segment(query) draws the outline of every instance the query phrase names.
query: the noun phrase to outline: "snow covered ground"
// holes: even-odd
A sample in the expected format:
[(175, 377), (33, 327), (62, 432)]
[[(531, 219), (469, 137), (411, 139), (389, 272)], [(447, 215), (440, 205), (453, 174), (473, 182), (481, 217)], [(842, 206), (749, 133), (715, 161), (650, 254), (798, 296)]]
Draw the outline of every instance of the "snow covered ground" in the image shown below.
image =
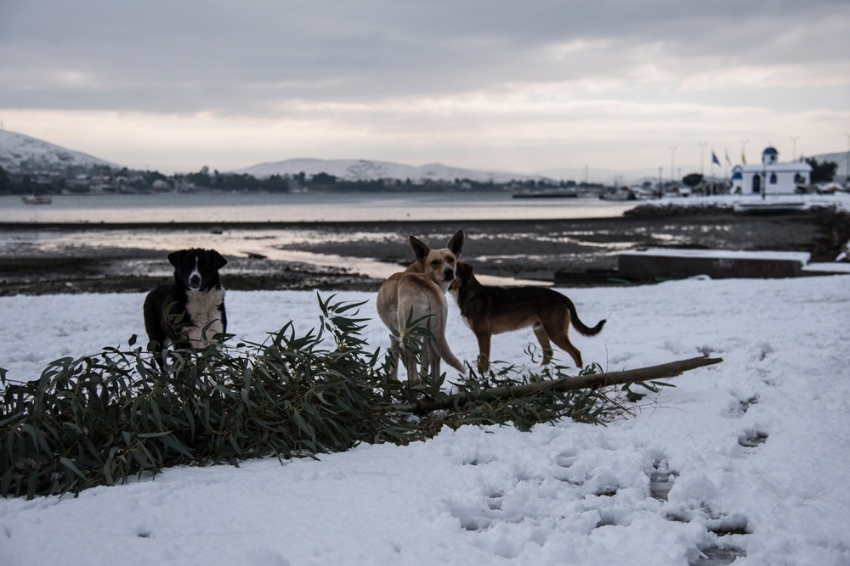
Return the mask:
[[(85, 491), (77, 497), (0, 500), (0, 564), (20, 566), (54, 564), (243, 564), (250, 565), (431, 564), (490, 565), (494, 564), (669, 565), (699, 564), (701, 553), (747, 565), (841, 565), (850, 563), (850, 379), (850, 275), (779, 280), (690, 280), (653, 286), (567, 290), (586, 324), (606, 317), (609, 323), (597, 338), (573, 337), (587, 362), (596, 361), (609, 369), (634, 368), (710, 353), (724, 358), (724, 363), (684, 374), (636, 417), (603, 427), (565, 422), (524, 433), (508, 428), (446, 430), (430, 441), (405, 447), (363, 445), (348, 452), (279, 464), (277, 460), (249, 461), (240, 467), (172, 468), (154, 479)], [(0, 363), (13, 379), (33, 379), (48, 361), (61, 356), (93, 353), (106, 345), (120, 345), (133, 333), (142, 335), (141, 294), (0, 298)], [(242, 338), (257, 340), (292, 318), (302, 330), (315, 326), (319, 312), (313, 292), (230, 292), (227, 299), (230, 329)], [(528, 331), (494, 337), (494, 356), (518, 362), (534, 335)], [(448, 340), (459, 357), (474, 359), (477, 346), (452, 307)], [(374, 347), (386, 345), (386, 331), (374, 321), (366, 333)], [(373, 294), (339, 293), (346, 299), (369, 299), (362, 313), (375, 318)], [(665, 475), (673, 485), (664, 500)]]
[(806, 209), (816, 206), (828, 207), (835, 206), (843, 210), (850, 210), (850, 194), (842, 191), (831, 195), (806, 194), (802, 195), (769, 195), (764, 199), (757, 195), (723, 195), (687, 197), (668, 197), (652, 200), (643, 201), (639, 203), (656, 206), (665, 206), (669, 205), (697, 207), (715, 205), (726, 206), (780, 203), (804, 203)]

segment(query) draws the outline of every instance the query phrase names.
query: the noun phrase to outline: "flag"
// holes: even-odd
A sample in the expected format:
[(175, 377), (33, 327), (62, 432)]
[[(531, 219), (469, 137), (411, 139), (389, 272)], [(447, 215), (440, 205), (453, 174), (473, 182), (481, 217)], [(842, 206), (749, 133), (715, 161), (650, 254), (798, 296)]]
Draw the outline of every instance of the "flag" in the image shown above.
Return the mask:
[(721, 164), (714, 151), (712, 149), (712, 164), (717, 164), (719, 167)]
[(732, 164), (731, 160), (728, 154), (728, 149), (726, 149), (725, 152), (725, 158), (727, 165), (731, 166)]
[(742, 150), (741, 159), (743, 164), (746, 164), (746, 158), (744, 153)]

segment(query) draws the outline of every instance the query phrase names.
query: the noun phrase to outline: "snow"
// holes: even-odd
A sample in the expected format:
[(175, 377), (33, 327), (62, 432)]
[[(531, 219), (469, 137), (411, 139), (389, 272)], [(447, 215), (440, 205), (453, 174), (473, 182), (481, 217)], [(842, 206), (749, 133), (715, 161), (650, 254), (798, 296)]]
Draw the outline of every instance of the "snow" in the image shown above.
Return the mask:
[(701, 207), (713, 205), (719, 205), (723, 206), (773, 204), (788, 203), (795, 204), (801, 202), (805, 204), (804, 210), (815, 206), (824, 207), (835, 206), (840, 209), (850, 211), (850, 194), (842, 192), (829, 195), (808, 194), (802, 195), (772, 195), (768, 194), (766, 198), (756, 195), (723, 195), (688, 197), (672, 197), (668, 196), (660, 199), (640, 201), (641, 205), (657, 206), (661, 207), (671, 205), (691, 207)]
[(814, 272), (818, 273), (823, 272), (835, 274), (840, 273), (845, 273), (850, 274), (850, 263), (843, 261), (837, 261), (834, 262), (810, 263), (804, 266), (802, 270), (806, 272)]
[(454, 181), (456, 179), (468, 179), (480, 182), (489, 182), (504, 183), (513, 180), (537, 180), (545, 178), (537, 175), (518, 174), (507, 172), (491, 172), (453, 167), (435, 163), (416, 167), (404, 164), (369, 160), (327, 160), (303, 158), (270, 163), (263, 163), (235, 171), (235, 173), (246, 173), (262, 179), (272, 175), (296, 175), (303, 172), (308, 176), (325, 173), (347, 181), (370, 181), (388, 178), (402, 181), (409, 179), (415, 183), (430, 180)]
[(716, 258), (746, 260), (777, 260), (796, 261), (804, 265), (808, 263), (811, 254), (804, 252), (755, 251), (692, 249), (682, 249), (655, 248), (646, 250), (624, 251), (618, 255), (675, 257), (684, 258)]
[(0, 167), (13, 172), (18, 170), (23, 162), (28, 162), (28, 169), (35, 170), (58, 167), (78, 166), (87, 167), (99, 165), (117, 166), (112, 163), (83, 153), (67, 149), (26, 135), (0, 129)]
[[(603, 427), (565, 422), (523, 433), (509, 427), (446, 429), (434, 439), (404, 447), (362, 445), (348, 452), (280, 463), (273, 459), (245, 462), (239, 467), (173, 468), (154, 478), (119, 486), (94, 488), (74, 497), (0, 500), (0, 563), (19, 566), (53, 564), (237, 564), (258, 565), (383, 564), (684, 565), (723, 547), (742, 565), (850, 564), (850, 437), (850, 276), (826, 276), (777, 280), (689, 280), (650, 286), (566, 290), (585, 324), (608, 318), (603, 333), (591, 339), (572, 334), (585, 359), (613, 370), (651, 365), (708, 353), (725, 358), (723, 363), (686, 373), (635, 417)], [(140, 294), (0, 298), (0, 363), (13, 379), (32, 379), (54, 357), (92, 353), (143, 332)], [(314, 292), (228, 292), (229, 331), (255, 341), (292, 318), (303, 331), (316, 325), (319, 312)], [(533, 334), (530, 330), (493, 337), (493, 356), (519, 362)], [(451, 305), (448, 339), (458, 357), (474, 360), (477, 345)], [(666, 500), (652, 497), (651, 476), (664, 473), (673, 483)], [(369, 301), (361, 313), (376, 320), (373, 293), (343, 292), (338, 298)], [(386, 347), (387, 331), (376, 321), (365, 330), (371, 345)]]

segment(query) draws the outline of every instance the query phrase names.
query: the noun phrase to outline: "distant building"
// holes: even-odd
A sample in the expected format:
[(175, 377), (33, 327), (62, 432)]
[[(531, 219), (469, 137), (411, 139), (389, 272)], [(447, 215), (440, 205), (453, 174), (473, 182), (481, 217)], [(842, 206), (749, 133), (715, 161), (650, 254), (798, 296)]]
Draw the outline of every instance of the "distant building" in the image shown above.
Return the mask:
[(156, 179), (152, 184), (152, 187), (154, 191), (162, 192), (171, 191), (172, 187), (168, 182), (160, 179)]
[(745, 164), (737, 165), (732, 169), (731, 190), (732, 194), (755, 195), (761, 194), (766, 190), (766, 195), (780, 195), (795, 194), (797, 186), (809, 186), (812, 167), (801, 158), (797, 162), (783, 163), (778, 163), (778, 151), (772, 147), (768, 147), (763, 151), (761, 164)]

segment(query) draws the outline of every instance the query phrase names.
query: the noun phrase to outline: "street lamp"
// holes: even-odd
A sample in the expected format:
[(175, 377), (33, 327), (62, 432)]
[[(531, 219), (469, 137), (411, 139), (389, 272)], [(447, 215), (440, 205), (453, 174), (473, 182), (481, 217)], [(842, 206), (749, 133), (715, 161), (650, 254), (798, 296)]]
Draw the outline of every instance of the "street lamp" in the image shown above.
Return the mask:
[(846, 170), (845, 187), (850, 181), (850, 133), (844, 133), (848, 140), (848, 147), (846, 165)]
[(796, 153), (797, 141), (801, 138), (798, 136), (794, 137), (790, 137), (789, 139), (792, 140), (793, 144), (793, 161), (796, 161)]
[(762, 164), (763, 168), (762, 173), (762, 178), (761, 195), (763, 202), (766, 198), (767, 181), (766, 168), (766, 160), (763, 155), (762, 160)]
[(704, 173), (704, 149), (707, 144), (707, 142), (698, 142), (697, 145), (701, 146), (700, 173), (702, 176)]
[(677, 148), (677, 146), (672, 146), (667, 148), (667, 149), (671, 151), (671, 180), (672, 182), (675, 178), (675, 165), (674, 167), (675, 160), (674, 162), (675, 151)]

